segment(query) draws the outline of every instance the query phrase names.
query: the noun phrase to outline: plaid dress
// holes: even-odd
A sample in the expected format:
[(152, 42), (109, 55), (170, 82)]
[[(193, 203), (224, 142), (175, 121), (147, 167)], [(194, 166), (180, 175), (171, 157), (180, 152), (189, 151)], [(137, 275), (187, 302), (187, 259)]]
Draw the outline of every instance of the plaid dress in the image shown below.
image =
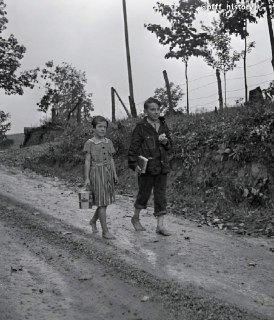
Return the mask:
[(110, 204), (115, 202), (114, 181), (114, 174), (111, 165), (111, 160), (115, 151), (111, 140), (106, 138), (101, 141), (96, 142), (92, 139), (89, 139), (84, 146), (84, 151), (90, 153), (91, 157), (90, 178), (91, 186), (91, 190), (94, 196), (94, 204), (99, 207), (100, 206), (106, 206)]

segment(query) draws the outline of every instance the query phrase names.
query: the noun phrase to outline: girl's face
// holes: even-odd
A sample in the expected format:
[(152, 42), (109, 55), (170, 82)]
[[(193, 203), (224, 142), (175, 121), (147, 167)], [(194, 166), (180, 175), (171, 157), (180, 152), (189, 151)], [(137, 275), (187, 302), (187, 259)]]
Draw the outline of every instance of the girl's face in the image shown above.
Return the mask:
[(107, 128), (107, 124), (104, 120), (103, 122), (98, 122), (95, 129), (94, 127), (93, 129), (95, 136), (99, 137), (100, 138), (105, 137)]

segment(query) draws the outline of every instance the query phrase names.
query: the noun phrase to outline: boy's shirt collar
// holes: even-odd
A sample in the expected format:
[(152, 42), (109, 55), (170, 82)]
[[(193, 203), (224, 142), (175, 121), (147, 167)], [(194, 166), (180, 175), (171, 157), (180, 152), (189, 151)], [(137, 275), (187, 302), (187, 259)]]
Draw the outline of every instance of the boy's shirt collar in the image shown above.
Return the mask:
[(153, 125), (156, 124), (160, 124), (160, 122), (159, 118), (155, 121), (150, 120), (148, 116), (146, 118), (148, 122), (149, 123)]
[(154, 130), (158, 133), (160, 126), (160, 120), (158, 119), (155, 121), (150, 120), (148, 117), (146, 119), (149, 124), (150, 125), (152, 126)]
[[(159, 116), (158, 120), (160, 124), (164, 124), (165, 122), (165, 117), (163, 116)], [(143, 123), (148, 124), (148, 116), (146, 116), (141, 120), (141, 124), (143, 121)]]

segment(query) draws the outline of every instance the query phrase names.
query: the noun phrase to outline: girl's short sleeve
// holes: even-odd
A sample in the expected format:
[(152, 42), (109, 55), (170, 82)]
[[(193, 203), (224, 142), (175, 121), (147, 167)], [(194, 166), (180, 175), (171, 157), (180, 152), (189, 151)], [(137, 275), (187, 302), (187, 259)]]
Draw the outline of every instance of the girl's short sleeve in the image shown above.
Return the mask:
[(90, 153), (90, 142), (88, 141), (86, 141), (84, 145), (83, 151), (89, 153)]
[(110, 148), (110, 153), (113, 154), (116, 152), (112, 142), (113, 141), (109, 140)]

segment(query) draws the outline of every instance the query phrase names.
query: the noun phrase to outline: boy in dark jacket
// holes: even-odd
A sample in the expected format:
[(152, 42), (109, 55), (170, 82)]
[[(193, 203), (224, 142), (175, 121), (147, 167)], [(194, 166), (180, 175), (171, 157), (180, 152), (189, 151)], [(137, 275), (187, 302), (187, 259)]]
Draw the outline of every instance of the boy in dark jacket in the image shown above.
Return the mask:
[[(164, 216), (166, 213), (166, 196), (167, 174), (169, 170), (168, 154), (171, 150), (171, 141), (168, 128), (166, 123), (164, 117), (160, 117), (160, 109), (161, 103), (157, 100), (153, 98), (150, 98), (144, 102), (144, 112), (146, 113), (146, 117), (137, 124), (133, 132), (130, 146), (128, 154), (128, 161), (129, 167), (138, 173), (138, 183), (139, 189), (135, 205), (135, 211), (131, 221), (136, 231), (142, 231), (146, 229), (140, 224), (140, 211), (147, 208), (147, 203), (150, 197), (152, 189), (154, 190), (154, 214), (157, 219), (157, 224), (156, 233), (167, 236), (171, 234), (164, 228)], [(141, 173), (141, 169), (138, 165), (138, 157), (140, 155), (148, 159), (149, 159), (145, 173)]]

